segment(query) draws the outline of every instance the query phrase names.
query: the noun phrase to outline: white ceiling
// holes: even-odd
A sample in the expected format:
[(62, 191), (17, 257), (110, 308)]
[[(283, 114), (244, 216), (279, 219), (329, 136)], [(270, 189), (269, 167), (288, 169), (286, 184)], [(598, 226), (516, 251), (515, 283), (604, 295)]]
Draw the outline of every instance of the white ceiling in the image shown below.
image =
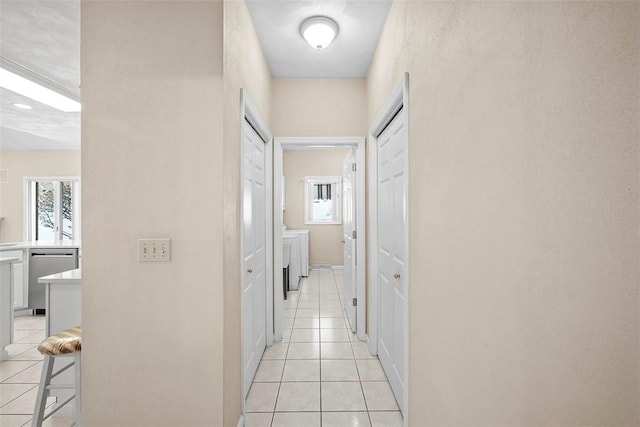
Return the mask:
[[(0, 0), (0, 59), (12, 61), (79, 96), (80, 72), (80, 0)], [(64, 149), (80, 147), (80, 113), (65, 113), (4, 89), (0, 89), (0, 149), (42, 149), (49, 148)], [(33, 110), (18, 110), (12, 103), (23, 103), (33, 106)]]
[[(365, 77), (388, 13), (392, 0), (247, 0), (247, 6), (273, 77), (310, 78), (360, 78)], [(79, 96), (80, 74), (80, 0), (0, 0), (0, 60), (13, 62), (43, 77)], [(80, 145), (80, 113), (65, 113), (0, 88), (0, 149), (78, 149)], [(330, 46), (322, 50), (312, 49), (299, 34), (299, 26), (307, 17), (325, 14), (335, 20), (339, 27), (339, 34)], [(34, 106), (33, 111), (18, 110), (13, 103), (24, 103)]]
[[(247, 5), (265, 56), (273, 77), (311, 78), (360, 78), (365, 77), (376, 47), (391, 5), (391, 0), (247, 0)], [(339, 29), (338, 35), (331, 45), (321, 51), (311, 48), (301, 36), (299, 30), (300, 26), (305, 19), (316, 15), (328, 16), (337, 22)]]

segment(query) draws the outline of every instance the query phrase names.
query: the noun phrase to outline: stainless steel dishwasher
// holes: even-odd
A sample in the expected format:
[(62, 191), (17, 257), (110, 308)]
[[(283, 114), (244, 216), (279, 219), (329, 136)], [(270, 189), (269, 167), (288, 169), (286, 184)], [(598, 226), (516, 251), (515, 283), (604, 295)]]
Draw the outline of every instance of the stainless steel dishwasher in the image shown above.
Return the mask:
[(61, 249), (57, 248), (37, 249), (30, 249), (29, 264), (29, 284), (28, 307), (33, 310), (34, 314), (44, 314), (45, 310), (45, 285), (38, 283), (38, 278), (52, 274), (58, 273), (78, 268), (78, 252), (77, 248), (67, 248)]

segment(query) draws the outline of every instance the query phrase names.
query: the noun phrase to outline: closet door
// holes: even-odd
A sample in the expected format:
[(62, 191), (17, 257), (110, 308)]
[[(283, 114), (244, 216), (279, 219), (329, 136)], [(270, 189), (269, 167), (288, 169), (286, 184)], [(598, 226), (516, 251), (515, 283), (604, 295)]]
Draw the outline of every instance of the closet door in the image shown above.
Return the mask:
[(245, 120), (243, 124), (242, 141), (243, 168), (242, 195), (242, 310), (243, 346), (244, 392), (246, 396), (255, 374), (266, 345), (266, 230), (265, 143)]
[(406, 262), (407, 182), (406, 160), (407, 152), (407, 123), (406, 112), (403, 108), (395, 117), (378, 138), (378, 286), (379, 292), (378, 323), (378, 355), (400, 408), (404, 408), (405, 385), (405, 314), (407, 287), (405, 269)]

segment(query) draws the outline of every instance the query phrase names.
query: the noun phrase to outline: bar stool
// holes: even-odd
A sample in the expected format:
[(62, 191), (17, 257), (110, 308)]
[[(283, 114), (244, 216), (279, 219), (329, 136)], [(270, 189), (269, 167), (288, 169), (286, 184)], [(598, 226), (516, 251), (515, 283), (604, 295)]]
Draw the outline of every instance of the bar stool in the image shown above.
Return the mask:
[[(41, 427), (43, 422), (65, 405), (75, 398), (73, 413), (75, 426), (81, 426), (81, 327), (77, 326), (48, 337), (38, 347), (38, 351), (44, 355), (43, 367), (32, 422), (32, 427)], [(74, 394), (59, 405), (45, 416), (44, 414), (46, 401), (51, 389), (74, 389)], [(51, 384), (52, 379), (73, 366), (76, 378), (73, 384)], [(61, 357), (72, 357), (74, 361), (55, 372), (53, 370), (55, 360)]]

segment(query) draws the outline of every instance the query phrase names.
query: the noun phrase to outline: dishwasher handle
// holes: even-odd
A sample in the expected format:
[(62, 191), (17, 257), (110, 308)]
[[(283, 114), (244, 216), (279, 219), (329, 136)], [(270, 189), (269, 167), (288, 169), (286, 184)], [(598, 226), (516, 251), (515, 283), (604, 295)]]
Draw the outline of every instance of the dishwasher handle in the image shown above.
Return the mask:
[(75, 257), (75, 253), (52, 254), (42, 253), (31, 253), (31, 257), (60, 257), (64, 258), (71, 257)]

